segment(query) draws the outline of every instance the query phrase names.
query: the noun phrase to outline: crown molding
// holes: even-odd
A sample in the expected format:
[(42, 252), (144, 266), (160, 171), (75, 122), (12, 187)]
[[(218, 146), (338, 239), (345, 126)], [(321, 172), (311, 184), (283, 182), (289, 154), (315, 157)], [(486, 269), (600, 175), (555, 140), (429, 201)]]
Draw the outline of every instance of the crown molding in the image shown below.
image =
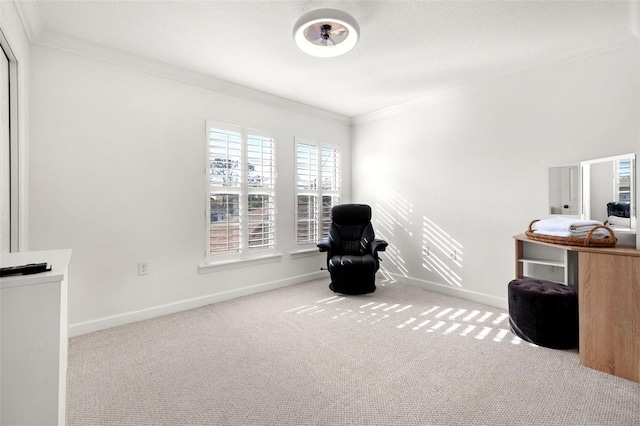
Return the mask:
[(17, 11), (29, 41), (33, 41), (44, 28), (37, 4), (35, 0), (13, 0), (13, 2)]
[(352, 125), (351, 117), (346, 116), (304, 104), (254, 89), (232, 83), (182, 68), (124, 52), (84, 40), (68, 36), (42, 28), (32, 43), (124, 67), (166, 78), (221, 93), (260, 103), (285, 110), (350, 126)]
[(455, 84), (446, 88), (429, 92), (425, 95), (406, 102), (361, 115), (353, 118), (353, 124), (359, 124), (375, 120), (405, 112), (441, 101), (445, 99), (505, 82), (526, 75), (573, 62), (631, 46), (639, 45), (639, 38), (629, 30), (616, 36), (574, 49), (511, 68), (501, 72)]

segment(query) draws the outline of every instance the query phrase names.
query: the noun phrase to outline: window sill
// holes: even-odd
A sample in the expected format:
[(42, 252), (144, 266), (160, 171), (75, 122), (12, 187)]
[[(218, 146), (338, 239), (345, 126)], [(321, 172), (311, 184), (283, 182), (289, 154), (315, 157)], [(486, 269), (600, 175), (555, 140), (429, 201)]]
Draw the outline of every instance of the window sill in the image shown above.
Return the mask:
[(242, 266), (251, 266), (256, 265), (276, 262), (280, 261), (282, 257), (282, 253), (275, 253), (271, 254), (243, 259), (236, 259), (224, 261), (202, 264), (198, 266), (198, 270), (199, 274), (203, 274), (223, 270), (233, 269)]
[(312, 247), (314, 248), (309, 247), (311, 248), (296, 249), (292, 251), (289, 253), (292, 259), (294, 259), (313, 256), (321, 254), (317, 247)]

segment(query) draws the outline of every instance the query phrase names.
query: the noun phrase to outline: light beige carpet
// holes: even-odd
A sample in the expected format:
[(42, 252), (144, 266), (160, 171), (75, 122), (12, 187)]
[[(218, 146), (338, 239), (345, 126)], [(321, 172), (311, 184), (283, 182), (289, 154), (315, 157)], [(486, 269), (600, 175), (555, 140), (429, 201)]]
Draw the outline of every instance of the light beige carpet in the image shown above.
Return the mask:
[(560, 351), (534, 346), (519, 339), (509, 332), (506, 311), (396, 283), (380, 284), (375, 294), (343, 297), (330, 292), (326, 279), (262, 293), (71, 339), (69, 353), (67, 424), (73, 425), (640, 425), (640, 384), (580, 366), (577, 351)]

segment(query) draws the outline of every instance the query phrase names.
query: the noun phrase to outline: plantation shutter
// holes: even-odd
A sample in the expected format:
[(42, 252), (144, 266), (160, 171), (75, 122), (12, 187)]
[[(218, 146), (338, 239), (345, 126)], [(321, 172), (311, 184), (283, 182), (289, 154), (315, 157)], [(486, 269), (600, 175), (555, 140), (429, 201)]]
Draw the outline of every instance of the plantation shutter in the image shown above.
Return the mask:
[(276, 175), (273, 137), (268, 133), (254, 129), (249, 129), (247, 139), (247, 172), (248, 238), (248, 247), (252, 249), (259, 248), (271, 248), (275, 246), (275, 181)]
[(242, 162), (242, 140), (240, 127), (216, 123), (209, 127), (209, 172), (210, 194), (210, 253), (213, 255), (221, 253), (240, 253), (242, 239), (240, 218), (242, 205), (241, 200), (242, 186), (244, 175), (241, 168)]

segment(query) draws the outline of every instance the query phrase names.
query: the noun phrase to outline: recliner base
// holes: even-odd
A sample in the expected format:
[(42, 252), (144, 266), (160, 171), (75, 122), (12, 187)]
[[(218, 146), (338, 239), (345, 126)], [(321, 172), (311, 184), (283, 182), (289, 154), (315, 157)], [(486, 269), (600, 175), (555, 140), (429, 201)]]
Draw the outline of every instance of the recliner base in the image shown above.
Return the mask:
[(332, 281), (329, 286), (329, 287), (333, 292), (342, 294), (351, 295), (355, 295), (372, 293), (376, 290), (376, 286), (373, 280), (369, 282), (364, 282), (356, 280), (349, 280), (348, 282), (344, 282)]

